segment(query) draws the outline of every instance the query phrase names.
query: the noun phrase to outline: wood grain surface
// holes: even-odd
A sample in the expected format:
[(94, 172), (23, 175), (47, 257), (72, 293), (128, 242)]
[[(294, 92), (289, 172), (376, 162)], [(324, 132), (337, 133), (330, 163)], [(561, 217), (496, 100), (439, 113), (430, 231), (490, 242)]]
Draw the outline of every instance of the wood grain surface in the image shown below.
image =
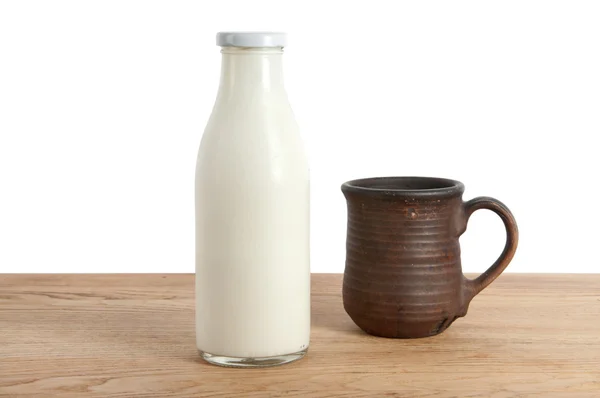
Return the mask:
[(579, 397), (600, 397), (600, 275), (504, 275), (473, 300), (467, 317), (458, 320), (442, 335), (418, 340), (396, 340), (368, 336), (356, 327), (344, 312), (341, 300), (341, 274), (314, 274), (312, 280), (312, 333), (309, 354), (301, 361), (279, 367), (263, 369), (229, 369), (208, 365), (197, 357), (194, 335), (193, 275), (155, 275), (0, 275), (0, 396), (129, 397), (287, 396), (310, 397)]

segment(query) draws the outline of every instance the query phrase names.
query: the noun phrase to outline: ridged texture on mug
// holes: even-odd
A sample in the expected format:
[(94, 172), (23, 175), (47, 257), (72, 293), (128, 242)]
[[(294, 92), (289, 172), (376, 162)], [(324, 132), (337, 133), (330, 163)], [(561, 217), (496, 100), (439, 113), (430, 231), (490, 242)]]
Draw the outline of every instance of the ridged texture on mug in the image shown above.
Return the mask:
[(464, 217), (462, 213), (462, 200), (460, 196), (448, 198), (406, 198), (383, 197), (346, 193), (348, 202), (347, 253), (343, 286), (344, 307), (356, 324), (368, 333), (384, 337), (407, 338), (431, 336), (442, 332), (457, 318), (466, 314), (462, 292), (463, 279), (458, 238), (464, 227)]

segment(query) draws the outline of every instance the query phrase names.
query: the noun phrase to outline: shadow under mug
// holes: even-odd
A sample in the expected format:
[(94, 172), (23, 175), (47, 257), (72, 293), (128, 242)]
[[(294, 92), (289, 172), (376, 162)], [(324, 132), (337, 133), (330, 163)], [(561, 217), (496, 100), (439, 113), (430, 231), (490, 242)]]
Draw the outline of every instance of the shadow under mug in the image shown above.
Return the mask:
[[(515, 219), (509, 209), (498, 200), (482, 196), (463, 203), (464, 184), (450, 179), (423, 177), (381, 177), (350, 181), (342, 184), (342, 191), (347, 200), (348, 216), (345, 269), (343, 283), (343, 301), (345, 310), (356, 324), (367, 333), (383, 337), (402, 338), (415, 338), (436, 335), (448, 328), (455, 319), (466, 315), (470, 301), (502, 273), (513, 257), (518, 244), (518, 231)], [(459, 237), (465, 232), (469, 216), (478, 209), (488, 209), (498, 214), (504, 223), (507, 234), (506, 244), (500, 256), (490, 268), (475, 280), (469, 280), (463, 276), (460, 257)]]

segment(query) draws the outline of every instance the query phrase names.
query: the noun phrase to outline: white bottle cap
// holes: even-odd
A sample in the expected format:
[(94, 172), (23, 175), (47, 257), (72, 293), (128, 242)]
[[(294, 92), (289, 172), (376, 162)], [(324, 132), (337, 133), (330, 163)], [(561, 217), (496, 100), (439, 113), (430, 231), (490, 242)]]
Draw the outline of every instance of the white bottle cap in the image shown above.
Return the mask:
[(287, 43), (287, 37), (285, 33), (279, 32), (217, 32), (216, 42), (218, 46), (227, 47), (285, 47)]

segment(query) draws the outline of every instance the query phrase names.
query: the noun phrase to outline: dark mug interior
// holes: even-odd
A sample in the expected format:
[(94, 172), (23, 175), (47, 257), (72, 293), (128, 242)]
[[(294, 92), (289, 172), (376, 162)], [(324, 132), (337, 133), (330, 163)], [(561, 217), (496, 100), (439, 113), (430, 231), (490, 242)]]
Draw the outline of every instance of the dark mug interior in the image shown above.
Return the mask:
[(435, 196), (439, 195), (443, 196), (464, 193), (464, 186), (461, 182), (451, 179), (432, 177), (373, 177), (348, 181), (342, 185), (342, 192), (370, 194), (379, 195), (383, 194), (421, 197), (424, 196)]

